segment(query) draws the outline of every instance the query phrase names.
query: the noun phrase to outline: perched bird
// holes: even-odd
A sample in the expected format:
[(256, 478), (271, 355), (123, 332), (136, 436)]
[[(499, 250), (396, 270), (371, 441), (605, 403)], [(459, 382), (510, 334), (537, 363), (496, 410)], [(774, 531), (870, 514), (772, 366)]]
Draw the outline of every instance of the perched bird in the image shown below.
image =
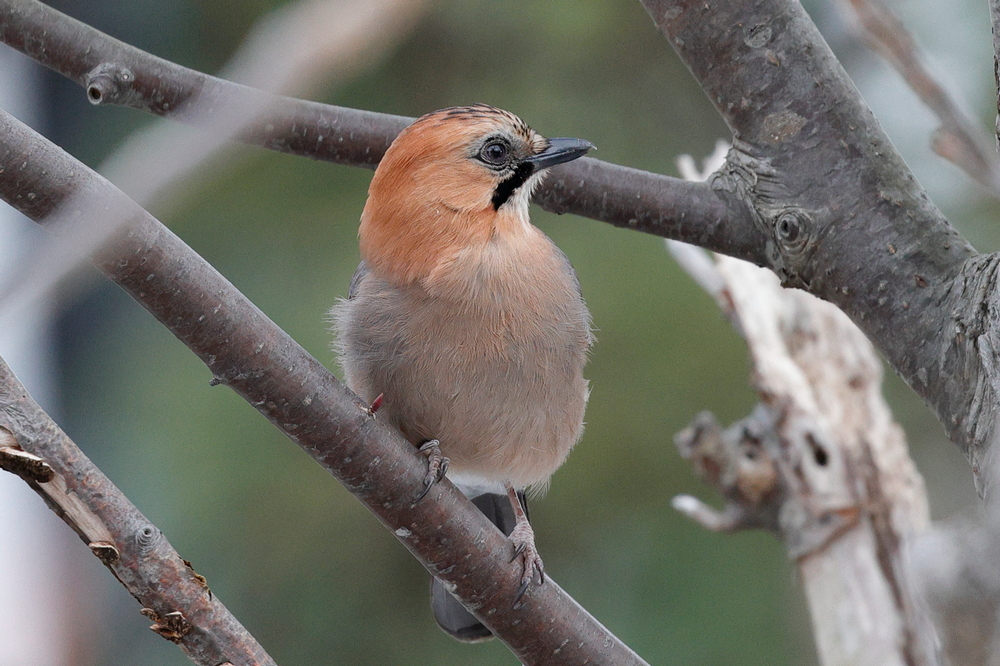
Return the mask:
[[(590, 318), (569, 260), (529, 219), (529, 197), (548, 167), (578, 158), (594, 147), (587, 141), (563, 138), (544, 139), (511, 113), (484, 104), (439, 110), (419, 118), (395, 139), (373, 175), (358, 234), (362, 260), (351, 282), (349, 296), (331, 311), (347, 385), (369, 404), (378, 403), (378, 416), (394, 425), (429, 457), (425, 494), (445, 473), (511, 539), (516, 556), (524, 563), (519, 599), (536, 575), (540, 585), (545, 576), (524, 507), (524, 490), (543, 490), (582, 433), (588, 386), (582, 372), (592, 340)], [(486, 639), (491, 633), (436, 581), (432, 581), (432, 608), (441, 627), (460, 640)]]

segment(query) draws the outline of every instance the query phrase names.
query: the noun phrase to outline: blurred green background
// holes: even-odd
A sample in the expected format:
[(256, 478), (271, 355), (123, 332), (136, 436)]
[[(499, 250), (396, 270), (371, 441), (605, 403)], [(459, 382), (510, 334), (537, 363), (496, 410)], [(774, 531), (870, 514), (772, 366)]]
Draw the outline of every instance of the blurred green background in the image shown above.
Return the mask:
[[(62, 426), (166, 535), (280, 664), (426, 664), (482, 666), (517, 662), (499, 642), (475, 646), (455, 644), (436, 628), (428, 608), (428, 575), (350, 494), (225, 387), (210, 388), (207, 369), (152, 318), (113, 287), (98, 286), (66, 303), (60, 322)], [(713, 305), (664, 252), (662, 240), (576, 217), (550, 215), (535, 208), (532, 219), (571, 257), (594, 317), (598, 340), (587, 371), (592, 387), (585, 436), (531, 512), (546, 570), (598, 619), (652, 664), (815, 664), (808, 614), (782, 546), (767, 534), (715, 535), (698, 528), (669, 507), (674, 494), (691, 493), (718, 504), (673, 449), (672, 438), (699, 410), (710, 409), (726, 424), (749, 413), (754, 403), (744, 345)], [(449, 105), (484, 102), (513, 110), (543, 134), (586, 138), (599, 146), (598, 158), (672, 175), (677, 154), (707, 155), (728, 132), (704, 95), (635, 0), (443, 0), (431, 3), (415, 28), (382, 60), (344, 86), (316, 96), (322, 101), (411, 116)], [(162, 219), (322, 362), (336, 371), (324, 314), (346, 288), (357, 261), (356, 228), (371, 172), (238, 147), (238, 159), (192, 178)], [(281, 3), (270, 0), (92, 0), (55, 6), (140, 48), (207, 72), (221, 67), (255, 21)], [(983, 250), (997, 250), (996, 205), (982, 200), (957, 172), (925, 149), (931, 120), (877, 59), (862, 51), (833, 7), (808, 2), (844, 62), (867, 83), (877, 115), (908, 107), (900, 148), (950, 217)], [(79, 664), (187, 664), (179, 649), (151, 633), (136, 604), (81, 546), (79, 567), (96, 571), (105, 588), (79, 604), (91, 628)], [(946, 517), (966, 506), (974, 495), (964, 462), (926, 409), (897, 379), (886, 388), (932, 490), (935, 517)], [(46, 91), (53, 103), (46, 133), (86, 163), (97, 166), (131, 130), (154, 121), (136, 112), (88, 105), (82, 90), (49, 76)], [(984, 3), (960, 0), (950, 9), (975, 32), (960, 47), (980, 49), (967, 85), (977, 118), (989, 123), (989, 26)], [(879, 102), (886, 86), (896, 97)]]

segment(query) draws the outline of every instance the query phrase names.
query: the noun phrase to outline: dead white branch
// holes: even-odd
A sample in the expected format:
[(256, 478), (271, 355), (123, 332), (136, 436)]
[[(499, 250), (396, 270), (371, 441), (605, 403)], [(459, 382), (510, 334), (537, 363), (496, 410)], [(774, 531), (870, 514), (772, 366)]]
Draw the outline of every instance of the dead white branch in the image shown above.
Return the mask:
[[(881, 395), (882, 365), (869, 341), (841, 310), (804, 292), (782, 288), (773, 273), (736, 259), (709, 255), (689, 246), (671, 245), (672, 252), (701, 285), (705, 286), (747, 341), (754, 367), (753, 383), (761, 402), (752, 415), (724, 430), (706, 413), (676, 437), (678, 447), (699, 473), (722, 492), (727, 502), (722, 513), (689, 496), (677, 497), (674, 507), (716, 532), (763, 526), (781, 535), (800, 573), (811, 611), (820, 661), (825, 665), (911, 666), (936, 663), (932, 628), (916, 602), (906, 565), (905, 546), (928, 525), (928, 510), (923, 481), (909, 457), (904, 436)], [(696, 172), (689, 163), (684, 168), (692, 176)]]

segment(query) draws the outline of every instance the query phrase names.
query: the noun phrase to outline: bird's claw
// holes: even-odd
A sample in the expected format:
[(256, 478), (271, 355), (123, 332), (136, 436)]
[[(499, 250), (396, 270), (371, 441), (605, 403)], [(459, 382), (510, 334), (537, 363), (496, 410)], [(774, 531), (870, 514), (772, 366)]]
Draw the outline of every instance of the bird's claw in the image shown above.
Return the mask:
[(514, 604), (518, 603), (527, 591), (537, 574), (537, 584), (542, 585), (545, 581), (544, 566), (535, 546), (533, 530), (527, 520), (516, 524), (509, 537), (514, 547), (511, 562), (520, 558), (523, 566), (520, 585), (515, 595)]
[(442, 455), (440, 449), (440, 441), (433, 439), (426, 442), (419, 447), (418, 451), (428, 457), (428, 470), (424, 480), (424, 489), (416, 499), (418, 502), (426, 496), (434, 485), (445, 477), (449, 466), (449, 459)]
[(368, 415), (374, 417), (381, 407), (383, 403), (384, 399), (384, 393), (379, 393), (377, 397), (373, 401), (366, 411), (367, 411)]

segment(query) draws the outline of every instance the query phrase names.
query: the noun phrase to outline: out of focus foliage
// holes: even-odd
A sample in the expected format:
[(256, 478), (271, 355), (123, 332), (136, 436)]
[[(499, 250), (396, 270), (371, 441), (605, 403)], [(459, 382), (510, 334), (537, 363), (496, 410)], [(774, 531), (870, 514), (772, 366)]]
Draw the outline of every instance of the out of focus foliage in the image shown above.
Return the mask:
[[(515, 664), (503, 645), (458, 646), (436, 629), (428, 610), (428, 576), (385, 529), (328, 475), (225, 387), (209, 387), (210, 374), (188, 350), (114, 287), (100, 287), (68, 305), (61, 323), (65, 428), (207, 579), (215, 592), (282, 664)], [(531, 507), (546, 571), (651, 664), (809, 664), (815, 660), (804, 607), (781, 545), (766, 534), (714, 535), (695, 527), (670, 509), (670, 498), (681, 491), (713, 499), (676, 453), (671, 438), (700, 410), (711, 409), (726, 423), (745, 415), (753, 405), (744, 346), (714, 306), (670, 260), (660, 239), (569, 216), (560, 218), (535, 209), (533, 219), (569, 254), (593, 313), (598, 341), (587, 372), (593, 387), (583, 440), (554, 478), (549, 495)], [(348, 85), (319, 97), (326, 102), (412, 116), (449, 105), (484, 101), (514, 111), (545, 135), (586, 137), (597, 145), (600, 159), (672, 174), (677, 153), (707, 154), (729, 132), (636, 0), (451, 0), (434, 3), (414, 31), (390, 54)], [(240, 147), (231, 163), (197, 175), (163, 220), (318, 358), (336, 371), (324, 313), (345, 290), (358, 259), (355, 234), (370, 172)], [(263, 0), (62, 0), (55, 6), (143, 49), (210, 73), (222, 65), (254, 21), (280, 3)], [(187, 664), (177, 648), (150, 633), (133, 600), (105, 575), (108, 591), (88, 606), (95, 642), (83, 664)], [(51, 76), (48, 135), (94, 167), (134, 128), (153, 121), (136, 112), (88, 106), (83, 91)], [(961, 466), (939, 429), (904, 387), (892, 385), (901, 417), (935, 464)], [(100, 568), (96, 560), (81, 553), (82, 567)]]

